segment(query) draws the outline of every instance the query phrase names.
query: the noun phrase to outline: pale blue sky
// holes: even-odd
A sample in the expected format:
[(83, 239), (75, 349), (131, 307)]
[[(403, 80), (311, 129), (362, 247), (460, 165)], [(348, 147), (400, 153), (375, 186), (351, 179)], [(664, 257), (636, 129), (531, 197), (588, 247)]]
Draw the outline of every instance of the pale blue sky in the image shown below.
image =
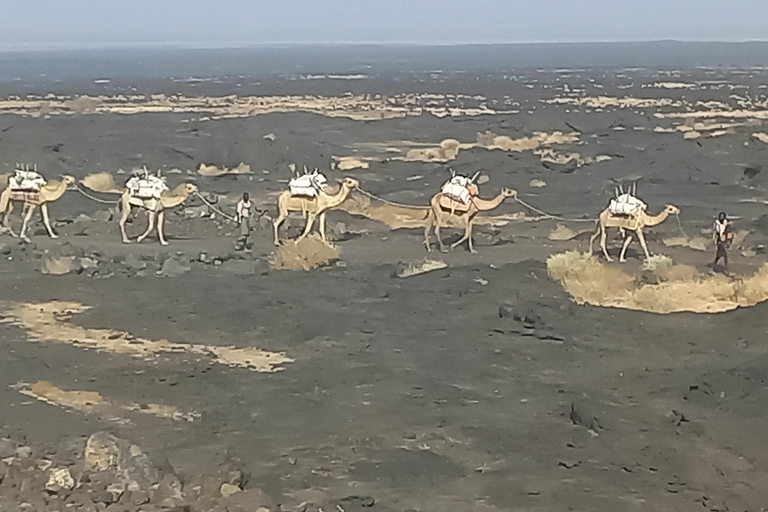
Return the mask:
[(357, 42), (443, 44), (476, 43), (589, 41), (627, 41), (664, 39), (722, 41), (768, 40), (768, 0), (467, 0), (315, 0), (0, 0), (0, 47), (42, 47), (59, 44), (142, 44), (161, 43), (236, 46), (288, 43), (353, 43)]

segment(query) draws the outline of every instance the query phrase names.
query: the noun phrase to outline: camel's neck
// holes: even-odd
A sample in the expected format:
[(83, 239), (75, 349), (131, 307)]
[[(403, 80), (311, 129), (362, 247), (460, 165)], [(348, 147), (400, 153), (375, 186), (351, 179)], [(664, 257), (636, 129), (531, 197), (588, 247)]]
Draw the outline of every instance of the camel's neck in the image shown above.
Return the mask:
[(47, 184), (41, 188), (41, 190), (47, 201), (54, 201), (58, 199), (63, 195), (67, 188), (67, 186), (64, 182), (60, 181), (52, 181)]
[(473, 198), (473, 202), (479, 211), (483, 211), (490, 210), (497, 208), (506, 198), (501, 192), (497, 197), (489, 200), (485, 200), (477, 197)]
[(350, 192), (350, 188), (346, 183), (342, 183), (340, 190), (334, 195), (328, 195), (328, 204), (329, 208), (333, 208), (339, 205), (345, 201), (347, 197)]
[(664, 211), (659, 214), (655, 216), (646, 216), (644, 224), (647, 226), (654, 226), (659, 224), (663, 222), (668, 218), (669, 214), (667, 211)]

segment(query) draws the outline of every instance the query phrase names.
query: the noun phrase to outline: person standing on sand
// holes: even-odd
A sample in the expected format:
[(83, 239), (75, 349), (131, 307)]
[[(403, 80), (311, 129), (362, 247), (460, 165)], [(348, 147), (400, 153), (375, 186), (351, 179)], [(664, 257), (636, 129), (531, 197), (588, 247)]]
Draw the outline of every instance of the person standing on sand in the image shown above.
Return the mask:
[(722, 258), (724, 263), (723, 267), (727, 272), (728, 264), (728, 258), (727, 251), (733, 239), (732, 227), (725, 212), (720, 212), (714, 223), (713, 230), (713, 238), (716, 244), (716, 255), (712, 267), (714, 268)]
[(241, 250), (245, 250), (247, 247), (248, 238), (250, 234), (250, 221), (252, 213), (252, 204), (250, 201), (249, 193), (245, 192), (242, 196), (242, 199), (237, 203), (236, 210), (236, 217), (239, 224), (239, 236), (237, 243)]

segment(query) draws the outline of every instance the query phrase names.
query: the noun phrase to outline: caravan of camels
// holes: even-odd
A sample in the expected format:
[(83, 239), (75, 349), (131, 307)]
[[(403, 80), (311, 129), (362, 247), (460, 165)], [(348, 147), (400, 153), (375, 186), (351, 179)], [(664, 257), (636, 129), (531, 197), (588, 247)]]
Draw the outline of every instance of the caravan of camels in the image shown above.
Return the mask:
[[(168, 245), (163, 228), (166, 211), (182, 204), (192, 195), (199, 195), (197, 185), (184, 183), (171, 190), (159, 173), (154, 176), (145, 168), (135, 171), (123, 186), (118, 186), (107, 172), (88, 176), (80, 183), (95, 192), (120, 195), (119, 201), (115, 201), (122, 211), (118, 223), (123, 243), (131, 243), (124, 228), (133, 208), (146, 211), (147, 228), (136, 240), (141, 243), (155, 228), (160, 245)], [(457, 227), (463, 230), (463, 235), (449, 246), (453, 249), (466, 242), (468, 251), (476, 254), (473, 243), (472, 230), (478, 214), (495, 209), (509, 198), (517, 199), (517, 191), (504, 187), (495, 198), (484, 199), (479, 196), (479, 188), (476, 182), (479, 172), (471, 177), (458, 175), (451, 169), (451, 176), (431, 199), (428, 207), (412, 207), (426, 210), (424, 217), (424, 244), (428, 252), (432, 250), (430, 238), (433, 231), (441, 252), (447, 249), (441, 237), (441, 227)], [(0, 213), (3, 217), (2, 225), (10, 235), (27, 240), (26, 232), (34, 210), (39, 207), (46, 230), (51, 238), (57, 238), (50, 223), (48, 204), (57, 201), (71, 186), (90, 197), (78, 185), (74, 177), (65, 174), (60, 180), (46, 181), (35, 166), (17, 164), (13, 175), (9, 177), (8, 184), (0, 195)], [(329, 187), (327, 178), (316, 169), (309, 173), (305, 165), (303, 174), (297, 173), (277, 199), (277, 215), (273, 223), (274, 244), (280, 246), (279, 229), (292, 212), (301, 213), (305, 220), (305, 227), (295, 242), (299, 242), (309, 234), (317, 219), (321, 241), (326, 242), (326, 213), (342, 204), (354, 190), (361, 190), (359, 181), (350, 177), (343, 178), (338, 187)], [(659, 225), (671, 215), (678, 215), (681, 210), (668, 204), (659, 215), (648, 215), (645, 204), (636, 197), (636, 185), (627, 191), (617, 189), (616, 196), (599, 216), (596, 230), (589, 242), (589, 256), (598, 235), (603, 255), (609, 261), (613, 261), (606, 248), (606, 233), (609, 228), (618, 228), (623, 238), (619, 261), (626, 262), (626, 251), (634, 236), (638, 241), (647, 260), (650, 256), (643, 232), (644, 228)], [(9, 221), (16, 203), (21, 205), (23, 222), (18, 234), (13, 230)]]

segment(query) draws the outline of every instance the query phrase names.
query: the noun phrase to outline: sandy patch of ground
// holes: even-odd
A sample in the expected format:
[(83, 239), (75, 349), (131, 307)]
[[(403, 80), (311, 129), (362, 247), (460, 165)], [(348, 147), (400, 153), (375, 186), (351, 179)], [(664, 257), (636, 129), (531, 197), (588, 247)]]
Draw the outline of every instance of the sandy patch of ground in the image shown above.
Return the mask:
[[(488, 131), (478, 134), (475, 143), (463, 143), (455, 139), (445, 139), (435, 146), (405, 141), (379, 144), (375, 143), (359, 143), (357, 147), (375, 155), (364, 157), (333, 157), (338, 160), (349, 159), (351, 168), (361, 165), (368, 165), (362, 160), (398, 160), (414, 162), (448, 162), (454, 160), (462, 149), (480, 148), (513, 152), (532, 151), (541, 157), (542, 163), (565, 165), (575, 161), (578, 166), (612, 159), (606, 155), (599, 155), (595, 157), (583, 157), (577, 153), (564, 153), (556, 151), (549, 146), (573, 144), (579, 143), (579, 132), (566, 133), (555, 131), (551, 133), (535, 132), (530, 136), (514, 138), (505, 135), (499, 136)], [(397, 156), (390, 155), (397, 152)]]
[(108, 329), (88, 329), (72, 324), (71, 320), (74, 315), (86, 311), (88, 307), (76, 302), (53, 301), (37, 304), (6, 302), (0, 303), (0, 310), (3, 315), (2, 323), (17, 326), (25, 330), (29, 341), (68, 344), (84, 348), (90, 348), (100, 351), (152, 359), (163, 353), (188, 353), (210, 358), (217, 363), (236, 368), (244, 368), (259, 372), (274, 372), (283, 370), (282, 365), (293, 361), (283, 353), (266, 351), (250, 347), (241, 348), (169, 342), (165, 340), (150, 340), (136, 337), (127, 332)]
[(685, 247), (700, 251), (707, 251), (709, 248), (710, 240), (704, 237), (700, 237), (688, 238), (680, 236), (681, 237), (673, 237), (661, 240), (663, 244), (668, 247)]
[(701, 275), (692, 267), (684, 265), (661, 265), (652, 270), (658, 282), (654, 284), (642, 284), (618, 266), (604, 265), (594, 257), (589, 257), (577, 252), (566, 252), (551, 256), (547, 261), (548, 272), (551, 278), (559, 282), (576, 303), (643, 311), (665, 314), (680, 312), (709, 313), (725, 312), (741, 307), (753, 306), (768, 299), (768, 264), (764, 264), (758, 272), (751, 276), (735, 279), (721, 275)]
[(683, 102), (679, 100), (675, 100), (668, 98), (642, 98), (601, 96), (591, 97), (563, 97), (546, 100), (542, 100), (544, 103), (564, 105), (583, 106), (591, 108), (624, 108), (679, 107), (683, 106)]
[(89, 414), (93, 413), (107, 418), (112, 421), (124, 422), (125, 420), (119, 416), (127, 412), (134, 412), (177, 421), (194, 421), (200, 419), (200, 414), (196, 412), (181, 412), (175, 406), (147, 403), (126, 403), (108, 400), (99, 393), (94, 391), (66, 390), (58, 387), (47, 381), (39, 381), (33, 384), (19, 383), (13, 387), (20, 393), (50, 405)]
[(217, 119), (247, 117), (271, 113), (308, 112), (330, 117), (341, 117), (366, 121), (396, 118), (427, 113), (439, 118), (469, 116), (488, 115), (497, 113), (483, 103), (475, 107), (463, 107), (455, 105), (455, 99), (442, 95), (431, 95), (425, 106), (420, 95), (395, 95), (389, 98), (378, 95), (347, 95), (336, 97), (303, 95), (277, 96), (242, 96), (232, 95), (217, 97), (189, 97), (177, 95), (154, 94), (148, 97), (141, 95), (96, 96), (81, 96), (76, 98), (56, 97), (48, 99), (10, 99), (0, 100), (0, 113), (22, 115), (35, 117), (61, 115), (112, 113), (128, 115), (142, 113), (178, 113), (199, 115), (198, 121)]

